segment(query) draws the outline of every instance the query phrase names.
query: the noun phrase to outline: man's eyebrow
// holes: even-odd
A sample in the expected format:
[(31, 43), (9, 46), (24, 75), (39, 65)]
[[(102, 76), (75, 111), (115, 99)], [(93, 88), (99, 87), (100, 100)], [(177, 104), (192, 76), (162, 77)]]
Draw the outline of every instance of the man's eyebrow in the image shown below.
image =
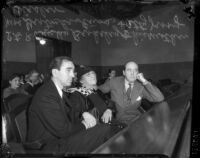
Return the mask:
[(67, 70), (75, 69), (73, 67), (66, 67)]
[[(133, 68), (133, 70), (138, 70), (138, 68)], [(128, 68), (126, 69), (132, 70), (132, 68)]]

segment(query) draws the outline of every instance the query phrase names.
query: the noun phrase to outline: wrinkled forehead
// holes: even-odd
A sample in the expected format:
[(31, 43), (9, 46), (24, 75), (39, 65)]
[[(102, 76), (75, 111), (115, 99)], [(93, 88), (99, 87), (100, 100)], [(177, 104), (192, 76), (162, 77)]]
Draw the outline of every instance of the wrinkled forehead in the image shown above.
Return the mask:
[(138, 65), (134, 62), (129, 62), (125, 65), (125, 69), (133, 69), (138, 70)]

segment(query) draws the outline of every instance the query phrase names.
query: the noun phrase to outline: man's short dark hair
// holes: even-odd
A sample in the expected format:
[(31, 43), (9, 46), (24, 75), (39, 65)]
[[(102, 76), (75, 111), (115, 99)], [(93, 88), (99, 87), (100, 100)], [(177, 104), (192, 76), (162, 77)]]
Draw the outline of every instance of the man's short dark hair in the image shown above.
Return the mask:
[(50, 75), (52, 70), (52, 69), (56, 69), (60, 70), (60, 68), (64, 60), (70, 61), (73, 62), (72, 58), (65, 56), (57, 56), (59, 57), (55, 57), (51, 62), (49, 66)]
[(13, 73), (15, 74), (10, 75), (8, 79), (8, 81), (10, 81), (17, 77), (21, 78), (19, 77), (21, 76), (17, 73)]

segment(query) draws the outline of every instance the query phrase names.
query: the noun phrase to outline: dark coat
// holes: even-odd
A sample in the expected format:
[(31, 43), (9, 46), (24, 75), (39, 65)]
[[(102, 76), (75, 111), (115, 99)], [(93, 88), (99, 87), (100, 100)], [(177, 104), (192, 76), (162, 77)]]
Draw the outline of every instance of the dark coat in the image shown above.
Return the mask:
[(76, 119), (78, 116), (80, 119), (80, 114), (86, 111), (93, 112), (94, 112), (94, 108), (98, 114), (93, 114), (96, 118), (100, 118), (107, 109), (113, 110), (112, 111), (114, 115), (115, 111), (116, 111), (114, 102), (112, 101), (108, 98), (99, 90), (98, 90), (94, 92), (94, 93), (87, 96), (77, 91), (73, 92), (74, 93), (69, 94), (69, 98), (70, 100), (73, 104), (74, 105), (73, 107), (76, 117), (75, 115)]
[(103, 125), (97, 125), (90, 129), (86, 130), (84, 125), (79, 121), (74, 122), (73, 117), (72, 105), (65, 97), (65, 101), (61, 98), (53, 82), (50, 80), (41, 87), (36, 93), (30, 106), (28, 113), (28, 126), (29, 124), (28, 133), (28, 141), (42, 140), (46, 144), (42, 150), (48, 153), (51, 152), (89, 152), (97, 147), (110, 137), (109, 136), (110, 127)]
[(28, 116), (29, 114), (29, 123), (28, 140), (31, 141), (42, 139), (47, 137), (48, 138), (63, 138), (72, 134), (75, 132), (82, 130), (86, 127), (80, 122), (76, 124), (74, 124), (70, 121), (70, 117), (69, 113), (70, 109), (70, 105), (66, 106), (63, 100), (60, 96), (53, 82), (49, 80), (49, 82), (42, 86), (38, 91), (34, 97), (31, 106), (30, 105)]

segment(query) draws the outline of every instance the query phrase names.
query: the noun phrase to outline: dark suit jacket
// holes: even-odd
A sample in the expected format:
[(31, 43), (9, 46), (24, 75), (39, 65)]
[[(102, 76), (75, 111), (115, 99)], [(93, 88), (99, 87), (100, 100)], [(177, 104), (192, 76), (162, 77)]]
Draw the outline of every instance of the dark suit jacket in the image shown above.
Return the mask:
[(63, 100), (60, 96), (52, 80), (50, 80), (41, 87), (36, 93), (29, 108), (28, 115), (28, 141), (42, 140), (45, 141), (50, 139), (54, 139), (54, 140), (67, 137), (77, 132), (85, 129), (85, 126), (80, 122), (76, 122), (78, 123), (74, 124), (71, 118), (70, 110), (71, 106), (70, 103), (66, 106)]

